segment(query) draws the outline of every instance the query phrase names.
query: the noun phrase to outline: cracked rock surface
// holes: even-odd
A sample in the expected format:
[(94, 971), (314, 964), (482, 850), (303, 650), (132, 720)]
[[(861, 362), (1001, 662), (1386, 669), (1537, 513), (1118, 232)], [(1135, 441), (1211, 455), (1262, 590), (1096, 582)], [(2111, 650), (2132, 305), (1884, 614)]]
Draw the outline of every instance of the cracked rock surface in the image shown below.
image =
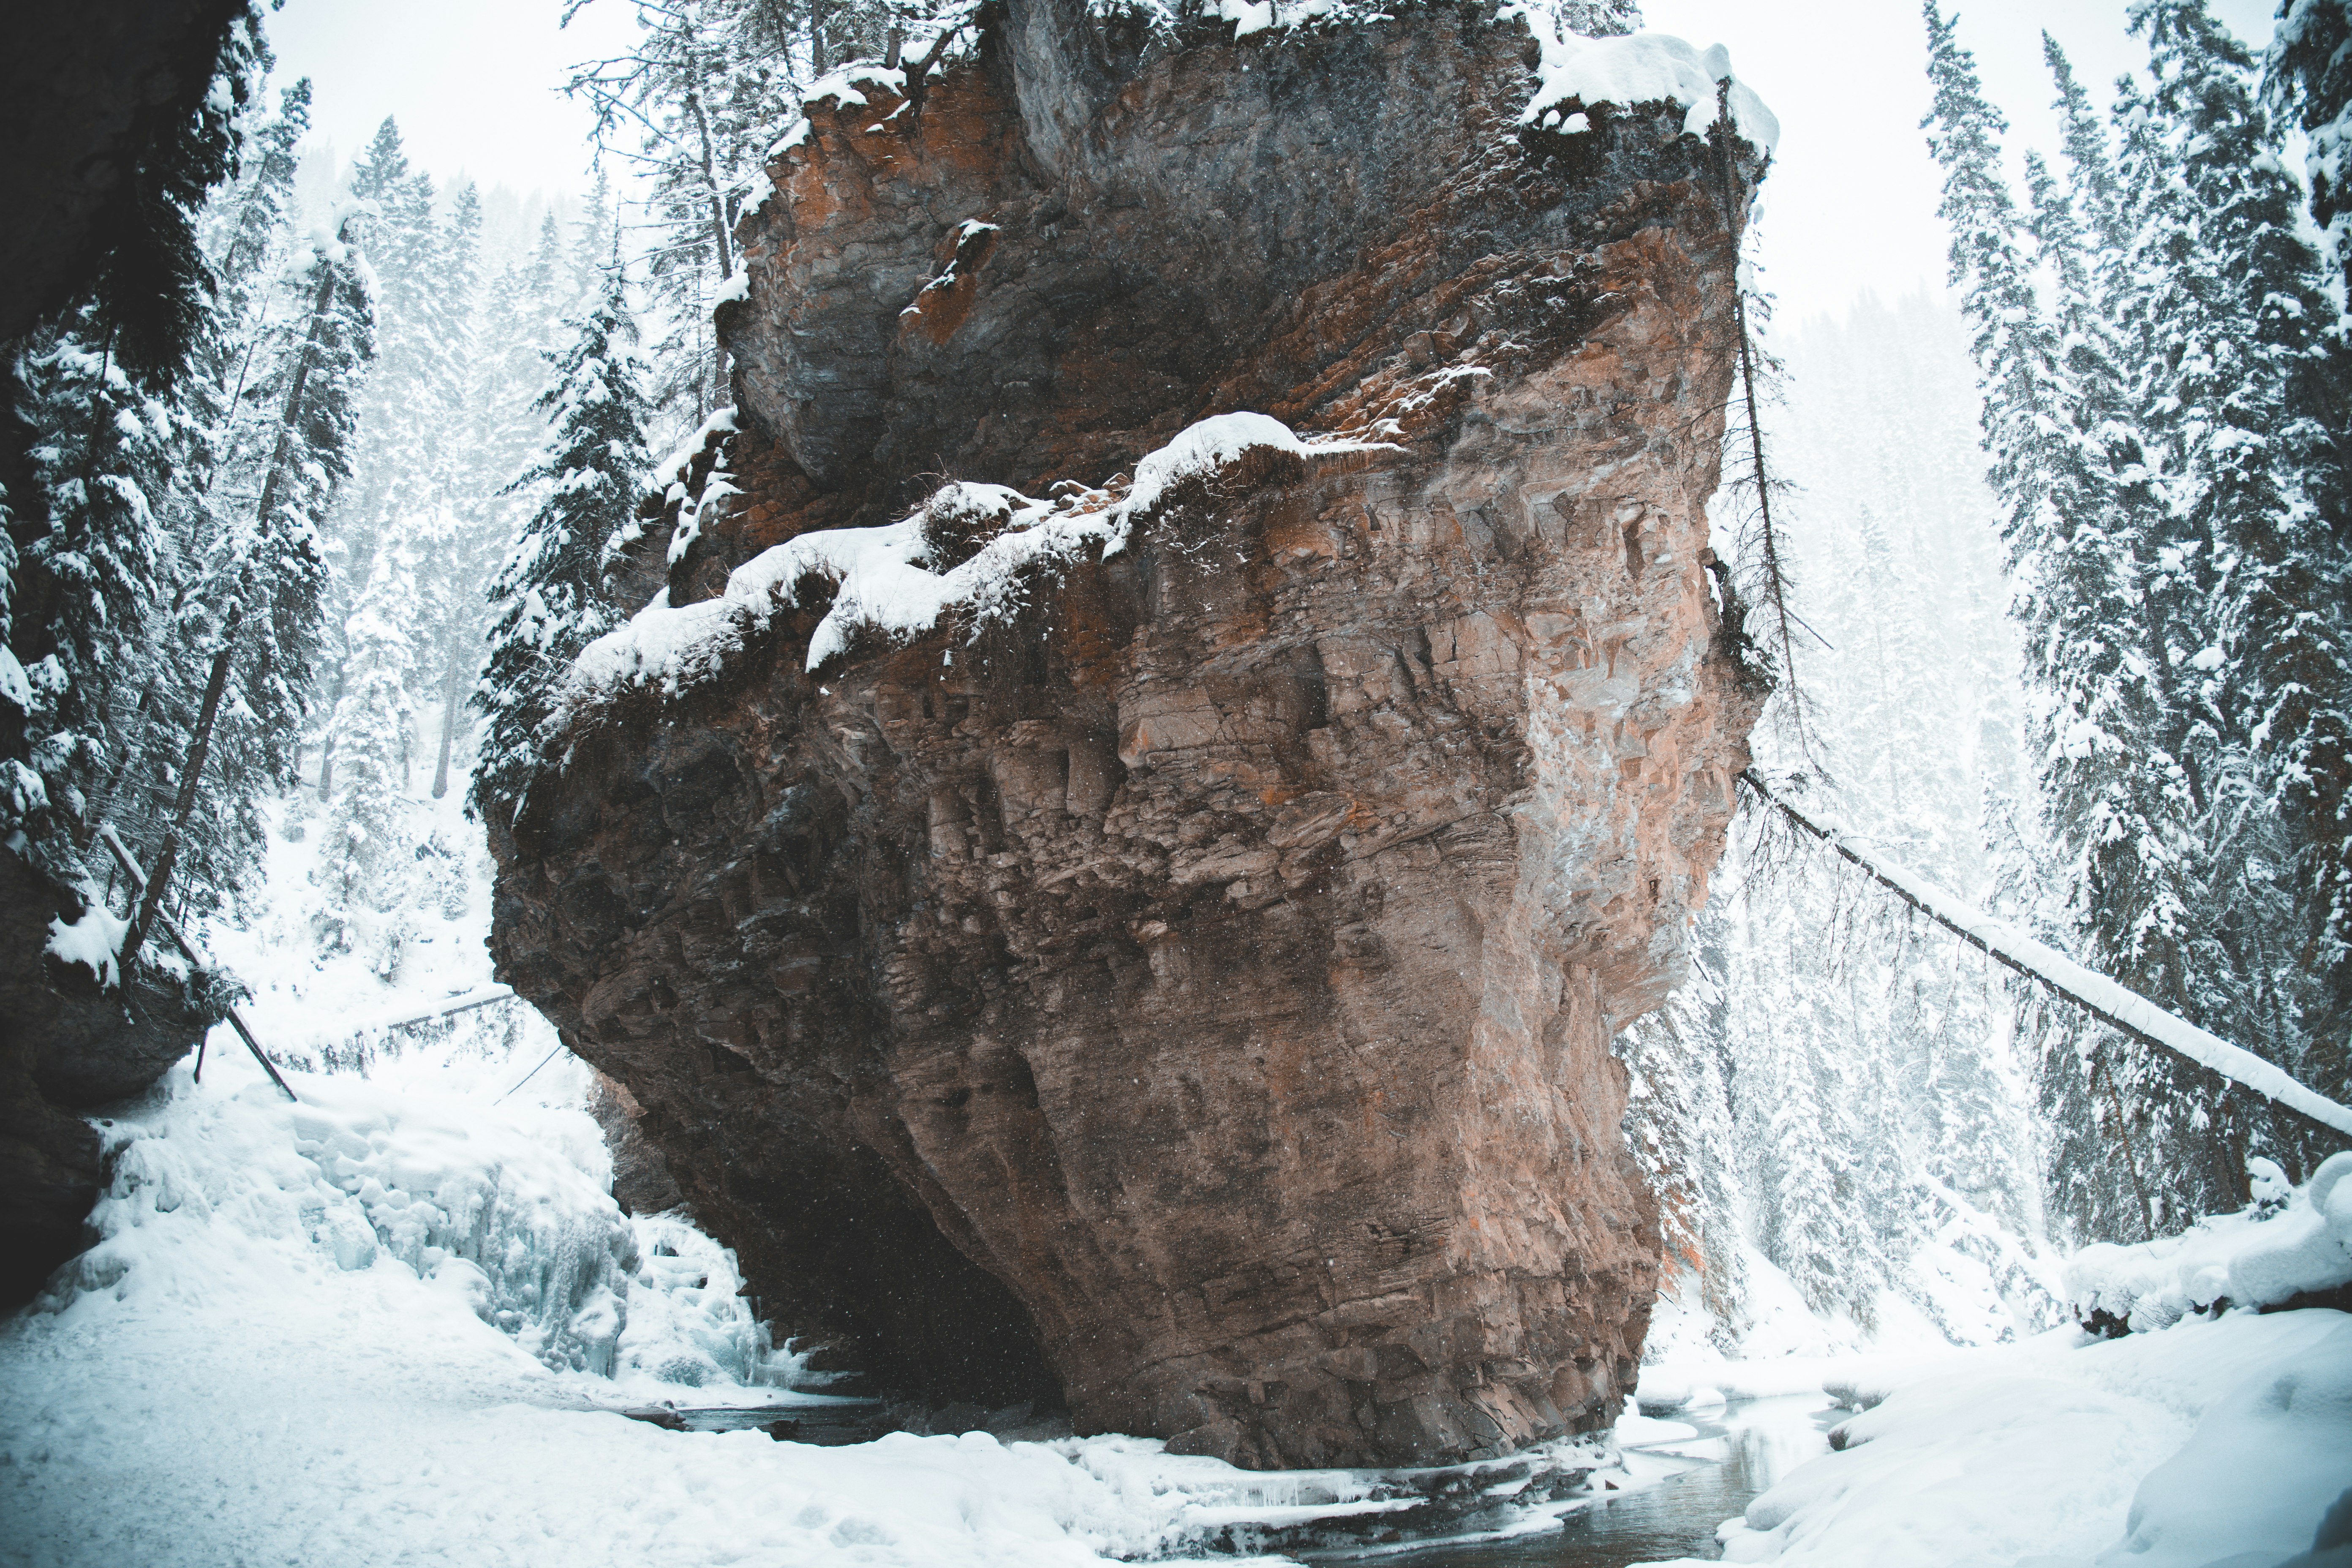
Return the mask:
[[(1056, 0), (993, 10), (974, 58), (921, 86), (875, 79), (823, 104), (772, 166), (776, 191), (743, 226), (750, 297), (723, 308), (743, 428), (716, 458), (737, 493), (707, 502), (667, 581), (676, 605), (717, 595), (731, 566), (806, 531), (896, 521), (947, 473), (1095, 508), (1116, 501), (1137, 462), (1199, 417), (1243, 408), (1354, 441), (1348, 451), (1253, 449), (1169, 489), (1114, 543), (1034, 567), (995, 617), (965, 615), (804, 668), (827, 586), (808, 583), (710, 679), (583, 700), (515, 822), (497, 825), (499, 969), (612, 1080), (698, 1218), (734, 1247), (781, 1331), (833, 1334), (885, 1383), (1002, 1403), (1058, 1392), (1082, 1431), (1125, 1429), (1249, 1467), (1454, 1463), (1610, 1422), (1631, 1384), (1657, 1274), (1656, 1212), (1622, 1146), (1625, 1077), (1609, 1040), (1678, 980), (1760, 695), (1723, 624), (1705, 552), (1732, 350), (1733, 254), (1714, 147), (1684, 132), (1680, 106), (1588, 106), (1591, 131), (1564, 137), (1516, 125), (1534, 82), (1520, 25), (1444, 5), (1333, 33), (1131, 37)], [(980, 546), (943, 529), (939, 566)]]

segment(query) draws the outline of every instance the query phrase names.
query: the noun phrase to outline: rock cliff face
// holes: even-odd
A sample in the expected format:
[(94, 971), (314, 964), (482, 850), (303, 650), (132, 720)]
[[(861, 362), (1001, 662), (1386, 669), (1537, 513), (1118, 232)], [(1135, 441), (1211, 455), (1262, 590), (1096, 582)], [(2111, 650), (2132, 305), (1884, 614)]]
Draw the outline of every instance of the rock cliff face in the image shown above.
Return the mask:
[(86, 912), (80, 902), (10, 848), (0, 847), (0, 1312), (31, 1300), (53, 1269), (84, 1249), (94, 1237), (84, 1223), (105, 1181), (99, 1138), (81, 1114), (144, 1089), (194, 1047), (218, 1015), (200, 996), (145, 966), (135, 972), (128, 988), (101, 988), (89, 968), (47, 952), (53, 921), (73, 923)]
[[(1632, 1377), (1656, 1273), (1655, 1215), (1622, 1144), (1624, 1077), (1608, 1041), (1672, 984), (1721, 838), (1756, 702), (1710, 587), (1705, 517), (1731, 371), (1732, 254), (1715, 147), (1685, 131), (1685, 104), (1581, 105), (1589, 129), (1562, 134), (1517, 123), (1537, 82), (1522, 25), (1444, 5), (1320, 34), (1172, 35), (1094, 20), (1069, 0), (1024, 0), (991, 14), (973, 60), (920, 84), (875, 72), (816, 104), (772, 164), (776, 191), (742, 228), (751, 288), (720, 317), (737, 362), (740, 429), (674, 541), (669, 602), (592, 652), (561, 752), (498, 845), (499, 966), (630, 1099), (638, 1129), (787, 1327), (849, 1334), (882, 1378), (971, 1398), (1061, 1393), (1081, 1429), (1144, 1432), (1247, 1466), (1447, 1463), (1607, 1422)], [(873, 535), (812, 532), (896, 521), (906, 557), (866, 576), (838, 563)]]

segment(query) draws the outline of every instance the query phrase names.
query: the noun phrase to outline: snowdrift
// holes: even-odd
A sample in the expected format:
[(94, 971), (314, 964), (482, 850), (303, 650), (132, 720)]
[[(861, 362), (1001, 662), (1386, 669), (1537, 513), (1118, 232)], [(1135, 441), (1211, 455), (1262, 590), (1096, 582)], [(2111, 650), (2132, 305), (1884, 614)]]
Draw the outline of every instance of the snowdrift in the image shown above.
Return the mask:
[(2202, 1218), (2182, 1235), (2136, 1245), (2094, 1244), (2070, 1258), (2063, 1273), (2067, 1299), (2082, 1321), (2125, 1325), (2137, 1333), (2168, 1327), (2189, 1313), (2210, 1311), (2217, 1303), (2273, 1308), (2302, 1296), (2352, 1285), (2352, 1152), (2337, 1153), (2322, 1163), (2302, 1189), (2292, 1188), (2275, 1163), (2259, 1158), (2250, 1161), (2254, 1199), (2240, 1213)]

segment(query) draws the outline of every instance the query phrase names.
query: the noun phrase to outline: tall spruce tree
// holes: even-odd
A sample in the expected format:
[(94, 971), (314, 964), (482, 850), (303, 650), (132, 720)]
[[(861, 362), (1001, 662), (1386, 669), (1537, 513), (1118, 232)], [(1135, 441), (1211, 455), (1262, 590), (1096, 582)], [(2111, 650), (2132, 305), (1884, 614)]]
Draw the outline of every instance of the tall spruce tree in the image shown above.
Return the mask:
[[(348, 219), (338, 235), (313, 234), (289, 260), (268, 303), (279, 324), (266, 331), (225, 313), (215, 334), (226, 342), (210, 376), (236, 378), (204, 405), (215, 416), (204, 445), (210, 462), (176, 497), (175, 546), (181, 578), (139, 707), (137, 732), (124, 757), (112, 814), (160, 880), (168, 858), (187, 907), (212, 909), (258, 871), (264, 802), (294, 782), (295, 752), (321, 649), (328, 574), (319, 534), (349, 471), (360, 396), (373, 352), (373, 299)], [(200, 748), (211, 778), (194, 797), (182, 772)], [(182, 818), (183, 798), (206, 803)], [(206, 697), (225, 679), (227, 701)]]
[(543, 455), (516, 483), (542, 489), (543, 500), (489, 591), (496, 614), (487, 667), (475, 700), (488, 720), (485, 750), (477, 769), (472, 797), (477, 807), (500, 823), (510, 819), (526, 793), (560, 684), (579, 652), (616, 620), (600, 591), (601, 564), (608, 542), (632, 521), (651, 458), (644, 437), (648, 408), (635, 352), (637, 332), (616, 268), (602, 300), (577, 322), (574, 342), (557, 361), (558, 380), (539, 403), (552, 430)]
[(415, 616), (414, 562), (403, 542), (394, 538), (380, 548), (347, 626), (348, 648), (344, 700), (332, 732), (336, 766), (317, 875), (328, 897), (317, 917), (317, 937), (321, 952), (360, 953), (383, 982), (396, 980), (412, 934), (405, 917), (415, 856), (407, 830), (407, 776), (415, 715), (409, 695), (415, 659), (409, 631)]
[[(2185, 575), (2196, 578), (2207, 620), (2174, 656), (2194, 670), (2228, 760), (2227, 793), (2217, 791), (2208, 837), (2226, 871), (2210, 919), (2242, 984), (2231, 1008), (2240, 1028), (2268, 1036), (2245, 1042), (2340, 1090), (2348, 1073), (2336, 1041), (2352, 1015), (2352, 830), (2346, 787), (2352, 780), (2352, 537), (2345, 527), (2346, 390), (2320, 260), (2297, 232), (2298, 191), (2278, 160), (2279, 142), (2259, 101), (2252, 56), (2195, 0), (2136, 0), (2129, 16), (2149, 45), (2150, 110), (2160, 125), (2165, 177), (2151, 181), (2143, 248), (2147, 272), (2163, 279), (2152, 306), (2167, 324), (2157, 394), (2175, 455), (2168, 502), (2179, 521)], [(2271, 1142), (2307, 1158), (2305, 1136), (2284, 1121), (2270, 1124)]]
[(2326, 237), (2344, 285), (2339, 305), (2352, 299), (2352, 0), (2281, 0), (2266, 65), (2266, 90), (2276, 109), (2298, 123), (2307, 137), (2306, 168), (2311, 214)]
[(38, 435), (31, 450), (28, 494), (12, 498), (12, 532), (21, 541), (13, 570), (16, 646), (37, 640), (44, 651), (27, 662), (14, 648), (0, 660), (0, 696), (22, 714), (27, 754), (9, 763), (2, 834), (21, 835), (31, 857), (62, 884), (80, 879), (79, 852), (97, 826), (108, 783), (135, 737), (131, 719), (151, 652), (152, 608), (171, 600), (169, 550), (161, 513), (182, 441), (181, 423), (172, 405), (142, 390), (106, 349), (100, 316), (86, 309), (18, 363), (19, 417)]
[[(2168, 539), (2149, 535), (2164, 512), (2143, 490), (2149, 462), (2132, 409), (2114, 394), (2116, 348), (2104, 324), (2076, 213), (2087, 205), (2095, 224), (2110, 223), (2110, 205), (2091, 182), (2080, 205), (2037, 174), (2034, 230), (2059, 297), (2054, 315), (2037, 294), (1999, 151), (2005, 122), (1983, 98), (1972, 58), (1929, 0), (1930, 149), (1947, 172), (1942, 213), (1951, 228), (1953, 278), (1973, 330), (1992, 481), (2006, 508), (2004, 535), (2026, 639), (2027, 673), (2039, 700), (2032, 720), (2050, 836), (2061, 853), (2068, 930), (2052, 932), (2093, 964), (2191, 1017), (2205, 1014), (2203, 800), (2190, 753), (2191, 730), (2169, 689), (2171, 663), (2161, 608), (2179, 585), (2161, 574)], [(2117, 1097), (2089, 1094), (2084, 1069), (2119, 1058), (2131, 1076), (2152, 1080), (2138, 1107), (2175, 1088), (2171, 1070), (2126, 1040), (2069, 1036), (2043, 1040), (2045, 1109), (2077, 1139), (2085, 1157), (2064, 1167), (2075, 1220), (2095, 1234), (2135, 1234), (2144, 1226), (2136, 1190), (2089, 1150), (2127, 1132), (2116, 1121)], [(2069, 146), (2083, 174), (2087, 146)]]

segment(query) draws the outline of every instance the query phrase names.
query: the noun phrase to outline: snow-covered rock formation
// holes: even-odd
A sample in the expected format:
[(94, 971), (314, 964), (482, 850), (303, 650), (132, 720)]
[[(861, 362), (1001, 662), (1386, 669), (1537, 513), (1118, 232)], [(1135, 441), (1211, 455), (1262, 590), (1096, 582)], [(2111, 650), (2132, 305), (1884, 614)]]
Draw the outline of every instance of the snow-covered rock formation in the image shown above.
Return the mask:
[(1448, 5), (1242, 34), (1214, 16), (1150, 26), (1068, 0), (1020, 0), (987, 13), (973, 58), (922, 82), (872, 69), (825, 83), (770, 164), (775, 188), (741, 228), (749, 284), (719, 314), (738, 367), (736, 427), (664, 527), (629, 542), (631, 581), (666, 559), (662, 595), (581, 661), (573, 709), (498, 847), (499, 970), (629, 1095), (697, 1215), (736, 1249), (783, 1328), (846, 1334), (883, 1379), (1000, 1401), (1060, 1393), (1084, 1431), (1127, 1430), (1250, 1466), (1446, 1462), (1608, 1424), (1630, 1384), (1656, 1278), (1655, 1218), (1620, 1133), (1626, 1078), (1608, 1041), (1675, 981), (1727, 822), (1759, 691), (1709, 569), (1706, 515), (1731, 369), (1736, 241), (1769, 117), (1735, 90), (1736, 134), (1709, 141), (1718, 94), (1707, 61), (1667, 40), (1623, 40), (1551, 58), (1516, 15)]

